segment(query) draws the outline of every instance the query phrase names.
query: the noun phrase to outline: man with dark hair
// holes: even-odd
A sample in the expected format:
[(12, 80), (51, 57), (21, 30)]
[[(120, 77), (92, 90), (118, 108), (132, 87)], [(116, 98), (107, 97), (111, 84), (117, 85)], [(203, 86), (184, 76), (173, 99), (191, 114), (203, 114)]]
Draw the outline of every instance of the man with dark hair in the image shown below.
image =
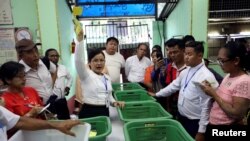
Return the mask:
[(195, 40), (195, 38), (191, 35), (188, 35), (184, 36), (182, 40), (183, 40), (184, 44), (188, 44), (187, 43), (192, 41), (193, 43)]
[(45, 53), (45, 57), (47, 58), (56, 65), (57, 68), (55, 73), (51, 75), (54, 82), (53, 92), (57, 97), (54, 104), (54, 109), (58, 119), (68, 119), (70, 118), (69, 111), (67, 104), (67, 101), (65, 97), (66, 96), (69, 94), (70, 88), (72, 84), (72, 77), (69, 72), (64, 65), (58, 64), (60, 55), (59, 54), (56, 49), (51, 48), (53, 49), (48, 49)]
[(25, 85), (28, 86), (35, 88), (38, 91), (39, 95), (42, 99), (45, 105), (49, 98), (53, 93), (52, 91), (53, 87), (53, 83), (51, 75), (52, 72), (53, 74), (56, 70), (56, 66), (52, 63), (50, 63), (50, 69), (48, 70), (46, 66), (44, 64), (39, 57), (39, 55), (37, 47), (38, 43), (36, 45), (32, 40), (26, 39), (22, 39), (16, 43), (16, 49), (17, 53), (20, 58), (20, 63), (24, 65), (25, 66), (25, 70), (26, 76), (25, 75), (26, 81)]
[(163, 96), (164, 97), (169, 96), (179, 90), (178, 104), (179, 120), (183, 126), (192, 137), (196, 140), (200, 140), (204, 139), (204, 134), (206, 130), (206, 127), (208, 123), (208, 119), (209, 111), (211, 107), (211, 97), (206, 95), (201, 89), (200, 86), (204, 81), (208, 81), (214, 89), (218, 86), (218, 84), (214, 76), (207, 68), (202, 61), (203, 57), (204, 49), (202, 42), (189, 42), (185, 47), (185, 57), (184, 55), (186, 65), (189, 67), (181, 72), (179, 76), (169, 85), (155, 94), (150, 92), (150, 96), (151, 95), (159, 97)]
[[(179, 75), (186, 67), (184, 59), (185, 46), (183, 41), (181, 39), (177, 39), (171, 38), (173, 39), (168, 40), (167, 44), (170, 58), (172, 59), (172, 63), (170, 63), (168, 64), (166, 72), (167, 72), (166, 83), (168, 85), (179, 76)], [(174, 117), (175, 118), (177, 118), (178, 109), (177, 108), (177, 104), (179, 92), (177, 90), (176, 94), (172, 95), (167, 98), (167, 102), (166, 107), (167, 105), (167, 111), (171, 113)]]
[(124, 68), (125, 64), (125, 62), (124, 58), (121, 54), (116, 51), (118, 51), (118, 47), (119, 43), (118, 39), (114, 37), (109, 37), (106, 42), (106, 50), (103, 51), (103, 52), (105, 55), (106, 60), (105, 65), (107, 68), (110, 76), (113, 83), (120, 83), (120, 74), (123, 70), (123, 72), (125, 71), (121, 68)]
[(147, 87), (143, 84), (145, 72), (145, 69), (152, 64), (152, 63), (149, 58), (145, 56), (149, 50), (148, 45), (143, 43), (140, 43), (137, 48), (137, 50), (136, 55), (130, 56), (132, 57), (127, 58), (125, 65), (125, 71), (127, 78), (129, 82), (136, 82), (140, 84), (141, 85), (146, 88)]

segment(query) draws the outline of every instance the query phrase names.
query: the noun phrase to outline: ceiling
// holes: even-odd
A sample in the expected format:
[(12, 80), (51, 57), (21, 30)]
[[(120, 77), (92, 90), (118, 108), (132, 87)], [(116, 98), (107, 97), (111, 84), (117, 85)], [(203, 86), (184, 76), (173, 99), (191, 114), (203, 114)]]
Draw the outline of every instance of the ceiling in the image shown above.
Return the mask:
[[(249, 23), (250, 21), (250, 0), (209, 0), (209, 24), (216, 24), (235, 23)], [(156, 19), (163, 20), (167, 18), (173, 10), (179, 1), (180, 0), (66, 0), (70, 5), (74, 5), (75, 3), (79, 5), (87, 4), (91, 5), (102, 4), (124, 4), (151, 3), (155, 3), (157, 6), (157, 11), (155, 17)]]
[(250, 22), (250, 0), (209, 0), (209, 23), (212, 24), (216, 24), (233, 23), (239, 23)]
[[(170, 14), (172, 12), (179, 1), (180, 0), (66, 0), (69, 6), (77, 4), (79, 6), (81, 6), (85, 8), (84, 6), (89, 6), (103, 5), (106, 7), (112, 5), (116, 5), (133, 4), (154, 4), (156, 8), (155, 15), (154, 14), (155, 19), (160, 20), (165, 20)], [(91, 17), (94, 18), (101, 18), (101, 16), (97, 16), (95, 17)], [(85, 16), (79, 16), (79, 18), (83, 18)], [(137, 16), (138, 18), (141, 16)]]

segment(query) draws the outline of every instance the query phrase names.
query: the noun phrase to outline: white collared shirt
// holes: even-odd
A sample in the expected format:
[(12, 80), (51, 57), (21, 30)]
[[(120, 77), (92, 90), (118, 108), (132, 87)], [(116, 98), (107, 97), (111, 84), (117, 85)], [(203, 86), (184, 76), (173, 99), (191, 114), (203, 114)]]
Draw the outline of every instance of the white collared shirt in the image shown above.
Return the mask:
[(120, 71), (122, 67), (123, 69), (125, 65), (125, 61), (123, 56), (119, 53), (118, 54), (116, 51), (114, 55), (110, 55), (105, 51), (102, 52), (105, 54), (105, 64), (108, 70), (110, 76), (113, 83), (115, 82), (116, 83), (120, 83), (120, 73), (121, 73)]
[[(43, 98), (43, 102), (44, 104), (46, 103), (48, 99), (53, 93), (52, 88), (53, 90), (53, 83), (50, 71), (47, 68), (40, 59), (39, 61), (38, 68), (39, 69), (35, 70), (31, 68), (22, 60), (19, 62), (25, 66), (25, 70), (26, 76), (25, 75), (26, 81), (25, 85), (28, 86), (32, 87), (38, 92), (39, 96)], [(54, 68), (53, 66), (52, 68)]]
[(180, 68), (178, 70), (178, 68), (174, 62), (172, 63), (172, 67), (176, 69), (177, 71), (176, 72), (176, 76), (179, 76), (180, 72), (187, 68), (186, 64), (185, 64)]
[(143, 82), (144, 80), (144, 76), (146, 68), (150, 66), (152, 63), (149, 58), (148, 58), (144, 56), (140, 61), (137, 56), (138, 55), (135, 55), (130, 57), (126, 60), (125, 67), (125, 73), (127, 77), (128, 81), (133, 82)]
[(16, 115), (4, 108), (5, 107), (0, 106), (0, 141), (7, 141), (7, 130), (8, 130), (14, 127), (17, 123), (20, 118), (20, 116)]
[(57, 99), (63, 98), (65, 97), (65, 93), (64, 91), (66, 87), (69, 87), (70, 88), (72, 84), (73, 79), (72, 78), (72, 77), (66, 68), (66, 67), (60, 64), (58, 64), (57, 71), (57, 76), (54, 86), (53, 90), (53, 94), (56, 94), (58, 96)]
[(189, 67), (181, 72), (179, 76), (169, 85), (163, 89), (162, 89), (155, 95), (158, 97), (164, 96), (168, 96), (179, 90), (178, 106), (178, 110), (181, 115), (186, 117), (189, 119), (200, 119), (198, 132), (203, 133), (204, 133), (206, 129), (206, 125), (208, 124), (209, 113), (211, 106), (211, 97), (205, 94), (201, 88), (194, 82), (198, 82), (200, 83), (206, 80), (212, 84), (213, 88), (217, 88), (218, 86), (219, 85), (214, 76), (206, 67), (203, 62), (201, 63), (195, 67)]
[(109, 95), (109, 99), (110, 103), (116, 102), (115, 101), (111, 93), (112, 91), (112, 85), (111, 80), (109, 76), (105, 74), (103, 75), (99, 75), (93, 72), (91, 69), (87, 68), (85, 64), (84, 63), (84, 58), (83, 46), (83, 42), (79, 42), (79, 43), (77, 46), (75, 54), (75, 66), (81, 82), (81, 87), (83, 91), (84, 103), (95, 105), (104, 105), (106, 104), (105, 100)]

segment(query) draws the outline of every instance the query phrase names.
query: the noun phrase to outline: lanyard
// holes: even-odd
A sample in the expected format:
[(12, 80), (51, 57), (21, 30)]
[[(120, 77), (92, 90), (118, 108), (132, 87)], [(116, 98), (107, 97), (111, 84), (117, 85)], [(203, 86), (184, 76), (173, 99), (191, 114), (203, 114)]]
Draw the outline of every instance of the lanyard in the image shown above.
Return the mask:
[(203, 65), (201, 65), (192, 75), (189, 80), (187, 80), (190, 70), (189, 68), (189, 70), (185, 80), (185, 83), (183, 91), (184, 93), (184, 91), (188, 85), (189, 83), (196, 73)]
[(107, 81), (107, 80), (104, 75), (103, 77), (103, 81), (102, 81), (105, 87), (107, 93), (108, 90)]

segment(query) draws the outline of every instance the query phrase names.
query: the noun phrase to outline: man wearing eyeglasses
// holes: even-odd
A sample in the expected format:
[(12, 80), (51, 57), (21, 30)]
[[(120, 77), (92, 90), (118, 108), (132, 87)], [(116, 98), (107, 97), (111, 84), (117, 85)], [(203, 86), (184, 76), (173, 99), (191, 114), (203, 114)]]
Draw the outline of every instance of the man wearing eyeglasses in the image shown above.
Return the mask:
[(69, 119), (70, 117), (68, 108), (67, 103), (67, 101), (65, 97), (66, 96), (69, 94), (70, 88), (72, 84), (72, 77), (69, 72), (64, 65), (58, 64), (59, 60), (59, 54), (56, 49), (50, 48), (52, 49), (48, 49), (45, 53), (45, 57), (46, 57), (52, 62), (56, 65), (57, 69), (56, 73), (52, 74), (52, 78), (54, 82), (53, 93), (56, 99), (55, 98), (54, 105), (51, 107), (54, 107), (54, 111), (57, 115), (57, 118), (60, 119)]

